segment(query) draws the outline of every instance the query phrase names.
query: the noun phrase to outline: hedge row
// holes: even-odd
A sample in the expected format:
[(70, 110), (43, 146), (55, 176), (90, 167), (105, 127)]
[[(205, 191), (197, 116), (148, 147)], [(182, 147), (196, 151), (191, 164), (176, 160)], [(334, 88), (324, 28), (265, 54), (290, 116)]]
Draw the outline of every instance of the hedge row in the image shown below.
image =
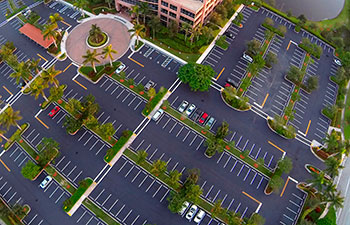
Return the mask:
[(74, 205), (83, 195), (91, 185), (93, 182), (94, 181), (90, 178), (86, 178), (85, 180), (81, 182), (78, 188), (70, 198), (64, 201), (64, 206), (63, 208), (65, 212), (69, 212)]
[(104, 159), (107, 163), (111, 162), (111, 161), (114, 157), (128, 141), (132, 135), (133, 133), (133, 132), (129, 130), (125, 130), (125, 136), (123, 131), (123, 137), (122, 135), (113, 147), (108, 150), (104, 158)]

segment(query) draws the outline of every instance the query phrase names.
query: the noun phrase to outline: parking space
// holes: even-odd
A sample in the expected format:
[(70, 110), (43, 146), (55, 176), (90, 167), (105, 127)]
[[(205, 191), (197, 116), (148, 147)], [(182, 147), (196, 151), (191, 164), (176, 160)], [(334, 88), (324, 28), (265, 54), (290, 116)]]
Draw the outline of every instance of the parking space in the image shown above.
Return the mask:
[(62, 14), (71, 18), (72, 19), (79, 19), (81, 15), (79, 11), (67, 5), (60, 2), (54, 1), (47, 6), (50, 8), (54, 10), (55, 10), (61, 14)]
[(291, 185), (287, 187), (286, 192), (289, 194), (284, 195), (283, 198), (287, 198), (288, 202), (286, 207), (282, 209), (282, 213), (283, 213), (280, 217), (280, 219), (279, 224), (284, 225), (294, 225), (297, 223), (298, 215), (299, 215), (304, 203), (307, 194), (296, 188)]
[(26, 164), (27, 161), (31, 159), (30, 158), (24, 150), (16, 143), (15, 143), (8, 149), (10, 152), (9, 157), (14, 163), (17, 167), (21, 167)]
[(8, 10), (10, 10), (11, 13), (11, 9), (8, 3), (8, 1), (1, 1), (0, 4), (0, 23), (6, 20), (6, 16), (4, 15), (6, 15)]

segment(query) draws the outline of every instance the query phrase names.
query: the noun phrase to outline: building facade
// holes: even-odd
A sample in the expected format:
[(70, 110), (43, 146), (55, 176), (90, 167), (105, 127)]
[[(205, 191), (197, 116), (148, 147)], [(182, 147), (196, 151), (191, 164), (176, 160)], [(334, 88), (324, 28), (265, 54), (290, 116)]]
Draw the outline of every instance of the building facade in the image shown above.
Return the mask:
[(214, 9), (222, 0), (115, 0), (116, 9), (119, 11), (125, 8), (131, 9), (131, 7), (142, 1), (149, 3), (150, 9), (157, 13), (163, 23), (168, 23), (172, 20), (176, 21), (178, 24), (185, 22), (195, 27), (200, 24), (204, 22)]

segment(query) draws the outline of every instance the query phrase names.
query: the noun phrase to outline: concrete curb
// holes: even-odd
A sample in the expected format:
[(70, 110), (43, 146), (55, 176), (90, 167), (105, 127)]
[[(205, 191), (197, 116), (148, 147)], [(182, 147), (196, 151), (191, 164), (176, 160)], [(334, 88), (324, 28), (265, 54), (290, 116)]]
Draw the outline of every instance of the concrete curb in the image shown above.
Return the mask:
[(208, 47), (203, 53), (200, 57), (196, 62), (196, 63), (201, 64), (204, 60), (206, 57), (210, 52), (215, 45), (216, 40), (226, 31), (238, 14), (244, 7), (244, 6), (242, 3), (237, 10), (225, 25), (214, 39)]
[(82, 203), (89, 195), (94, 189), (97, 185), (96, 181), (95, 183), (94, 181), (90, 186), (84, 193), (80, 198), (67, 213), (70, 216), (72, 216), (78, 209), (81, 205)]

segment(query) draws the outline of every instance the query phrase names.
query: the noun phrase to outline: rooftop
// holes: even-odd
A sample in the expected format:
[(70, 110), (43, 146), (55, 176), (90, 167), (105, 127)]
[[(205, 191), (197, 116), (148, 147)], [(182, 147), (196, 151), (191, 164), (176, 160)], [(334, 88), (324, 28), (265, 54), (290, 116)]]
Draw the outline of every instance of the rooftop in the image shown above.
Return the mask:
[(19, 30), (20, 32), (25, 35), (32, 40), (46, 49), (51, 45), (54, 41), (52, 37), (44, 39), (40, 29), (28, 23), (25, 23)]

